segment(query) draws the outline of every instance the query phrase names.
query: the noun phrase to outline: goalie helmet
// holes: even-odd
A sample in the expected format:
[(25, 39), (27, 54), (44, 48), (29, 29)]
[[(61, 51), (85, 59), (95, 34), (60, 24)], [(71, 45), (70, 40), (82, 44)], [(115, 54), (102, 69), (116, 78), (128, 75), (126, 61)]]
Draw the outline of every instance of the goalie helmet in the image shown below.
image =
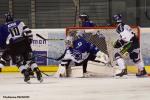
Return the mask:
[(65, 40), (65, 45), (68, 47), (72, 47), (73, 45), (73, 39), (74, 41), (73, 36), (67, 36)]
[(81, 30), (77, 31), (76, 35), (78, 38), (83, 37), (84, 37), (85, 31), (86, 30)]
[(6, 22), (10, 22), (14, 20), (12, 14), (11, 16), (10, 12), (9, 12), (5, 14)]
[(113, 20), (118, 23), (122, 22), (122, 15), (121, 14), (117, 14), (113, 16)]
[(80, 14), (79, 17), (82, 21), (84, 18), (85, 21), (89, 20), (89, 16), (86, 14)]

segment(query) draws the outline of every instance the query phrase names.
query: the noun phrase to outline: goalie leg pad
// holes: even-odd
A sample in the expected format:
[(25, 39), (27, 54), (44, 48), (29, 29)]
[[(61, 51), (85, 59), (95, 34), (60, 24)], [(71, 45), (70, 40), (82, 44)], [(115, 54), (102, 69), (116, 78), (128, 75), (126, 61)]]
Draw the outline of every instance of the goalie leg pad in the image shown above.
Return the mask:
[(95, 61), (96, 60), (101, 62), (108, 63), (109, 62), (109, 58), (108, 55), (100, 51), (98, 51), (96, 55)]
[(59, 67), (57, 71), (54, 76), (54, 77), (59, 78), (61, 76), (66, 76), (66, 69), (64, 65), (63, 67), (60, 63), (59, 66)]

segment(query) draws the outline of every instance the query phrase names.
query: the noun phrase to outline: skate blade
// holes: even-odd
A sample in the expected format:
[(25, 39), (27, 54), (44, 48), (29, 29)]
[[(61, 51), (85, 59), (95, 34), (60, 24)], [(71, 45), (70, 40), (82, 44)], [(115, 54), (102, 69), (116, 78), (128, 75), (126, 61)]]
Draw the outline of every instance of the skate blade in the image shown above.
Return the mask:
[(34, 75), (32, 76), (29, 77), (31, 78), (36, 78)]
[(39, 83), (41, 83), (45, 80), (42, 79), (37, 81), (41, 82)]
[(150, 76), (148, 75), (144, 75), (140, 76), (135, 76), (138, 78), (144, 78)]
[(126, 75), (122, 75), (124, 76), (114, 76), (115, 79), (127, 79), (129, 77)]
[(28, 84), (32, 84), (31, 83), (30, 79), (29, 81), (24, 81)]

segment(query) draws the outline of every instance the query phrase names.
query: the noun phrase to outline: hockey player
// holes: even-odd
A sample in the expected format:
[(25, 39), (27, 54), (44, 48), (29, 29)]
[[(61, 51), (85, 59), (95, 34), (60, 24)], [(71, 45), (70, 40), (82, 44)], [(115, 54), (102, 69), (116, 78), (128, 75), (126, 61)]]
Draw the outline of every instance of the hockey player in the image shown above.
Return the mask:
[(114, 48), (122, 48), (120, 47), (124, 48), (119, 52), (115, 54), (115, 58), (118, 65), (121, 70), (121, 72), (115, 75), (118, 76), (122, 77), (123, 75), (127, 75), (127, 69), (125, 65), (124, 59), (123, 59), (122, 55), (127, 52), (128, 53), (130, 58), (137, 67), (138, 67), (139, 71), (136, 75), (137, 76), (143, 76), (147, 74), (145, 69), (144, 66), (144, 65), (141, 54), (139, 41), (138, 37), (137, 37), (134, 32), (133, 34), (131, 27), (130, 26), (123, 23), (122, 20), (122, 16), (121, 14), (117, 14), (113, 16), (114, 21), (118, 24), (117, 25), (116, 30), (120, 37), (121, 38), (117, 40), (114, 45)]
[(81, 26), (84, 27), (95, 27), (96, 26), (94, 22), (93, 24), (93, 21), (90, 20), (88, 15), (86, 14), (80, 14), (79, 17), (81, 21)]
[(77, 39), (75, 39), (71, 36), (67, 36), (66, 41), (66, 45), (67, 47), (64, 54), (59, 58), (57, 60), (63, 59), (61, 61), (61, 63), (58, 70), (56, 74), (56, 77), (58, 77), (63, 73), (65, 72), (65, 68), (70, 68), (72, 66), (83, 66), (83, 77), (87, 77), (88, 76), (87, 69), (87, 64), (89, 60), (94, 61), (98, 61), (106, 63), (108, 63), (109, 59), (108, 61), (108, 56), (104, 53), (100, 51), (97, 47), (90, 43), (85, 40), (82, 33), (78, 32), (77, 35)]
[(29, 72), (26, 66), (27, 65), (31, 67), (32, 71), (35, 71), (37, 76), (37, 79), (41, 82), (43, 81), (41, 73), (37, 65), (34, 61), (32, 56), (32, 52), (31, 45), (33, 36), (31, 31), (22, 21), (18, 20), (14, 21), (14, 20), (11, 14), (9, 13), (5, 15), (6, 19), (6, 23), (1, 27), (1, 37), (2, 35), (0, 42), (1, 40), (1, 47), (5, 47), (5, 51), (3, 53), (1, 58), (0, 59), (0, 67), (3, 68), (5, 66), (6, 62), (10, 60), (9, 58), (11, 57), (14, 64), (16, 64), (19, 68), (20, 72), (24, 75), (24, 80), (25, 82), (29, 82), (30, 81)]

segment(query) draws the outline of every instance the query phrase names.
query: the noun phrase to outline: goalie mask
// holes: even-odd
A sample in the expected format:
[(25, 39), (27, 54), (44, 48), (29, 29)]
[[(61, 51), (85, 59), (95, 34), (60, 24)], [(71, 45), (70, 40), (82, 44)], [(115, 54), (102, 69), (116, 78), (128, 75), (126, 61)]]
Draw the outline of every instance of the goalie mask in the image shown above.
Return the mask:
[(68, 47), (72, 47), (73, 45), (73, 40), (74, 40), (72, 36), (67, 36), (65, 41), (65, 45)]
[(121, 14), (117, 14), (113, 16), (113, 20), (118, 23), (122, 22), (122, 15)]
[(78, 30), (76, 34), (77, 38), (79, 38), (84, 37), (85, 31), (86, 30)]

